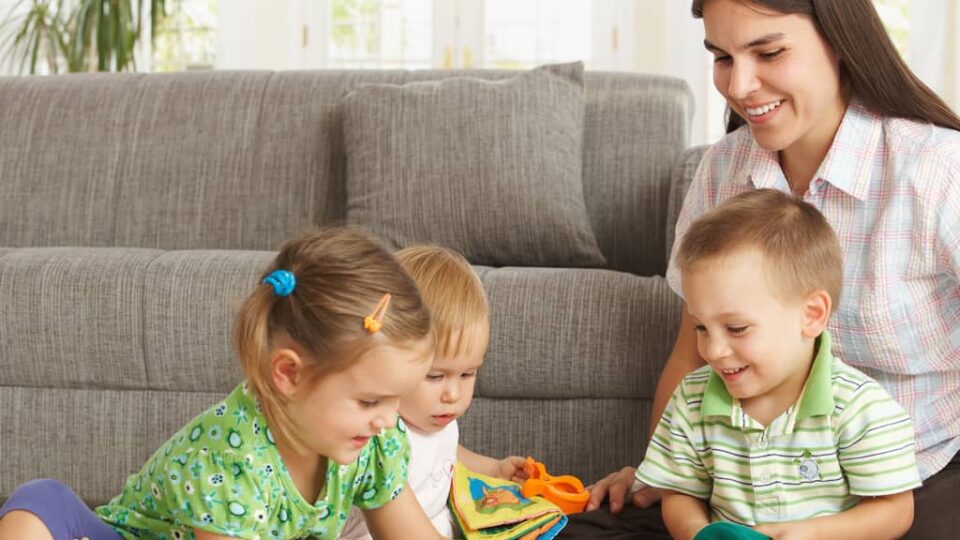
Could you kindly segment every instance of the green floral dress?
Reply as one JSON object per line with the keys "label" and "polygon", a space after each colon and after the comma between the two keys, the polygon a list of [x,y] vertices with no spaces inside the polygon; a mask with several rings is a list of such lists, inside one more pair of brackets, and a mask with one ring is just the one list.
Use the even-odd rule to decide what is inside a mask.
{"label": "green floral dress", "polygon": [[305,501],[297,490],[277,450],[258,403],[246,385],[242,383],[223,401],[198,416],[163,444],[138,473],[129,477],[121,493],[107,504],[96,509],[96,513],[125,538],[172,539],[192,539],[194,528],[231,537],[263,540],[303,538],[334,539],[342,528],[353,506],[368,509],[377,508],[397,497],[405,485],[408,471],[409,449],[405,427],[399,419],[396,427],[372,438],[352,464],[342,466],[329,459],[324,490],[314,505]]}

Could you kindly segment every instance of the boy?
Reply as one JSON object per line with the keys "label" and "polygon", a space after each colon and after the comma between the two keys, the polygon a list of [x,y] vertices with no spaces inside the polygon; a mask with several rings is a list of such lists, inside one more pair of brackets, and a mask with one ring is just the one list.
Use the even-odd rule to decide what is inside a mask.
{"label": "boy", "polygon": [[898,538],[910,528],[913,514],[912,489],[921,485],[915,461],[914,434],[909,416],[875,381],[831,355],[831,336],[825,329],[843,280],[842,255],[835,235],[823,216],[811,205],[779,191],[762,189],[735,196],[697,220],[684,236],[678,256],[686,307],[696,325],[699,354],[708,364],[685,377],[671,398],[636,475],[639,481],[665,490],[661,507],[665,523],[673,538],[691,539],[713,520],[740,523],[771,537],[817,536],[821,538]]}
{"label": "boy", "polygon": [[[403,397],[399,412],[408,429],[411,451],[409,474],[409,486],[438,531],[445,536],[453,536],[453,519],[447,506],[455,460],[460,460],[468,469],[491,476],[522,481],[524,458],[513,456],[498,460],[477,454],[459,444],[459,432],[456,420],[466,412],[472,400],[477,373],[483,362],[489,339],[489,309],[483,286],[467,261],[459,254],[444,248],[432,246],[412,246],[396,253],[396,258],[415,281],[432,316],[438,337],[435,357],[430,371],[413,393]],[[341,536],[342,540],[371,538],[360,515],[354,511]]]}

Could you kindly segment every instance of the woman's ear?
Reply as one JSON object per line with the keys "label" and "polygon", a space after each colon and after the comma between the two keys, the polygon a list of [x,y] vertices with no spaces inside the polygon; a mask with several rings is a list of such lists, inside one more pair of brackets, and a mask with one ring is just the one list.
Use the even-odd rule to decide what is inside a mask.
{"label": "woman's ear", "polygon": [[807,295],[805,300],[804,307],[802,333],[804,336],[812,339],[818,337],[824,330],[830,317],[832,305],[830,294],[823,290],[817,290]]}
{"label": "woman's ear", "polygon": [[292,349],[282,348],[274,351],[270,359],[271,377],[275,387],[284,395],[289,398],[294,396],[305,379],[303,371],[305,366],[303,360],[299,354]]}

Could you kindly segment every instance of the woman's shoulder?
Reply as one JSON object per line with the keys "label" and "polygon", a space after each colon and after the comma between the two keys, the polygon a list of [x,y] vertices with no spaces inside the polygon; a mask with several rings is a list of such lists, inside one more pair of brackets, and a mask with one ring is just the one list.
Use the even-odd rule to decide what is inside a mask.
{"label": "woman's shoulder", "polygon": [[960,131],[935,125],[931,123],[908,119],[892,117],[885,117],[883,121],[885,143],[894,158],[914,161],[918,159],[934,161],[952,169],[960,167]]}

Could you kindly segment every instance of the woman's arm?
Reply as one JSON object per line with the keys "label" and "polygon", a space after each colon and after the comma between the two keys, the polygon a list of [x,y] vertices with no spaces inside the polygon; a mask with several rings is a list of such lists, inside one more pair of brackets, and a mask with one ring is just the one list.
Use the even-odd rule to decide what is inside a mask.
{"label": "woman's arm", "polygon": [[900,538],[909,530],[913,522],[914,512],[913,494],[911,490],[898,494],[866,498],[852,508],[841,513],[803,521],[765,524],[755,527],[756,530],[774,539],[798,539],[805,538],[816,539],[843,538],[847,540],[876,540]]}
{"label": "woman's arm", "polygon": [[372,537],[377,540],[403,540],[412,538],[429,540],[444,538],[436,530],[417,501],[413,492],[408,485],[398,497],[378,508],[369,510],[363,510],[364,518]]}
{"label": "woman's arm", "polygon": [[648,435],[652,437],[667,404],[682,379],[688,374],[705,364],[698,352],[696,334],[694,330],[694,322],[688,313],[684,302],[682,312],[679,332],[672,351],[661,373],[654,397],[651,414],[651,423],[648,430]]}
{"label": "woman's arm", "polygon": [[525,458],[518,456],[509,456],[501,460],[497,460],[493,458],[478,454],[458,444],[457,455],[457,459],[465,465],[467,469],[486,475],[508,480],[521,481],[525,478],[524,470]]}
{"label": "woman's arm", "polygon": [[662,513],[665,524],[672,538],[679,540],[692,540],[701,529],[710,523],[709,513],[705,502],[689,495],[668,490],[662,490]]}

